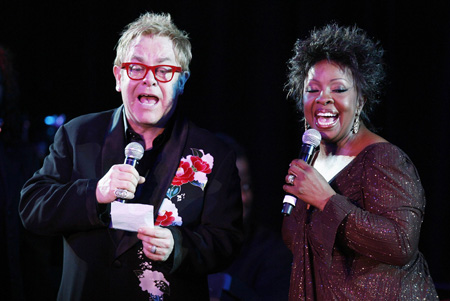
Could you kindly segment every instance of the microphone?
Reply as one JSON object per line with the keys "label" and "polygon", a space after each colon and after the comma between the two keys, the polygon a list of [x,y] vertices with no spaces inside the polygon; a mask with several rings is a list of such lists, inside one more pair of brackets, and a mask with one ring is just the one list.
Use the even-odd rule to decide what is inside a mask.
{"label": "microphone", "polygon": [[[311,164],[321,140],[320,132],[314,129],[309,129],[302,135],[302,140],[303,144],[302,144],[300,153],[299,158],[304,161],[308,164]],[[290,215],[292,211],[296,204],[297,198],[289,194],[284,197],[282,210],[281,212],[286,216]]]}
{"label": "microphone", "polygon": [[[144,152],[144,148],[143,147],[140,143],[136,142],[130,142],[125,148],[125,159],[124,164],[127,164],[132,166],[135,167],[138,162],[143,156]],[[118,201],[122,203],[126,203],[124,199],[117,198],[116,201]]]}
{"label": "microphone", "polygon": [[144,148],[143,147],[140,143],[136,142],[131,142],[126,146],[125,150],[125,154],[126,158],[125,159],[124,164],[132,165],[134,168],[138,162],[143,156],[144,152]]}

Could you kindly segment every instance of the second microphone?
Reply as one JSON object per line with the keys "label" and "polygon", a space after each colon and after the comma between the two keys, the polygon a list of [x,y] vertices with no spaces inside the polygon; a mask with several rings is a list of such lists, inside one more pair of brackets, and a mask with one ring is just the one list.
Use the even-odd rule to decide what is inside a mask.
{"label": "second microphone", "polygon": [[[300,153],[299,158],[304,161],[308,164],[312,164],[311,163],[317,151],[320,144],[321,138],[320,132],[314,129],[309,129],[302,135],[302,145]],[[296,204],[297,198],[289,194],[286,194],[283,201],[282,213],[286,216],[290,215],[292,211]]]}

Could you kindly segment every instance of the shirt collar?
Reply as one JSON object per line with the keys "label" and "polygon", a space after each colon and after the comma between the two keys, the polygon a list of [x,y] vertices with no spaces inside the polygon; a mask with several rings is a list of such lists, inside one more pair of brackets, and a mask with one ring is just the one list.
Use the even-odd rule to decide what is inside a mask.
{"label": "shirt collar", "polygon": [[[125,132],[125,139],[127,144],[131,142],[137,142],[143,145],[143,146],[145,150],[145,143],[144,139],[129,126],[129,124],[126,118],[125,110],[123,107],[123,120]],[[153,148],[158,148],[165,143],[168,139],[170,135],[169,133],[172,131],[173,125],[173,119],[175,118],[171,118],[168,123],[167,126],[163,132],[154,139],[153,144]]]}

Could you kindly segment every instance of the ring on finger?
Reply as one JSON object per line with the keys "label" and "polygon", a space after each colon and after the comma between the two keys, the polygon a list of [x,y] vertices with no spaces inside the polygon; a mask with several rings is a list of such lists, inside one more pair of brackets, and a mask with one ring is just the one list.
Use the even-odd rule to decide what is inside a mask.
{"label": "ring on finger", "polygon": [[151,253],[155,254],[157,250],[157,247],[154,245],[153,244],[150,250]]}
{"label": "ring on finger", "polygon": [[289,175],[288,176],[288,183],[291,185],[293,185],[295,177],[295,175],[291,174]]}
{"label": "ring on finger", "polygon": [[127,198],[129,192],[128,191],[124,189],[119,189],[119,188],[115,190],[114,193],[117,198],[123,199]]}

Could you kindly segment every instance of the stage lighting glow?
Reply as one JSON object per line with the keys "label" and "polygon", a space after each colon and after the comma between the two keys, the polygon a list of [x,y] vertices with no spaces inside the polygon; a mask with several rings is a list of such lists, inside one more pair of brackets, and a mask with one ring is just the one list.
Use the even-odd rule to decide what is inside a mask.
{"label": "stage lighting glow", "polygon": [[46,125],[56,127],[58,128],[59,127],[65,122],[66,118],[65,114],[61,114],[59,115],[50,115],[45,117],[44,121]]}

